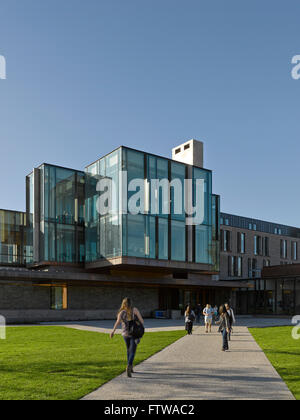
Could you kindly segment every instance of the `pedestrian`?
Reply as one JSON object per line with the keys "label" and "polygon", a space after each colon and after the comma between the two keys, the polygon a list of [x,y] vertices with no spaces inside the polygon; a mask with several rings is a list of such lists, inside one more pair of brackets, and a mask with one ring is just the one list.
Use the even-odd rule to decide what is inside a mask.
{"label": "pedestrian", "polygon": [[205,324],[205,332],[208,333],[208,330],[211,334],[212,321],[213,313],[213,309],[212,309],[210,304],[207,304],[203,311],[203,314],[205,318],[204,320]]}
{"label": "pedestrian", "polygon": [[198,303],[195,310],[196,318],[198,324],[200,324],[201,317],[202,311],[201,305],[202,304]]}
{"label": "pedestrian", "polygon": [[132,377],[133,369],[133,364],[136,352],[140,339],[133,335],[133,330],[132,326],[135,324],[140,331],[139,335],[141,336],[143,333],[144,325],[144,321],[138,309],[133,306],[130,298],[127,297],[123,299],[120,309],[117,316],[117,320],[111,333],[109,337],[113,338],[116,330],[120,323],[122,323],[122,335],[124,339],[126,345],[127,351],[127,366],[126,371],[128,377]]}
{"label": "pedestrian", "polygon": [[193,324],[195,320],[195,314],[190,305],[188,305],[185,312],[185,328],[187,332],[188,335],[191,335],[192,333],[193,328]]}
{"label": "pedestrian", "polygon": [[228,339],[229,330],[230,330],[229,316],[226,309],[225,305],[222,305],[219,310],[220,315],[220,319],[217,323],[219,326],[219,332],[222,333],[223,340],[222,351],[226,351],[229,350]]}
{"label": "pedestrian", "polygon": [[218,308],[216,304],[213,309],[214,315],[214,322],[217,322],[218,320]]}
{"label": "pedestrian", "polygon": [[233,310],[227,302],[225,305],[225,307],[229,317],[229,321],[230,327],[229,331],[228,340],[231,341],[231,336],[233,332],[233,323],[234,325],[236,321],[235,318],[234,312]]}

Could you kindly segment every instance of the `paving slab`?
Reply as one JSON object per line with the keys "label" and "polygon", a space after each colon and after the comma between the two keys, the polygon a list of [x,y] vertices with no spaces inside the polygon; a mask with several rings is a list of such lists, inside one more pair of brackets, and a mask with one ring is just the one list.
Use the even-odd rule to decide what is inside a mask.
{"label": "paving slab", "polygon": [[213,327],[213,332],[205,335],[203,327],[195,327],[193,335],[184,337],[142,363],[136,367],[132,379],[123,374],[112,380],[94,392],[86,396],[83,400],[198,400],[293,400],[294,397],[253,338],[248,329],[243,327],[235,327],[229,352],[221,352],[222,337],[217,331],[217,327]]}

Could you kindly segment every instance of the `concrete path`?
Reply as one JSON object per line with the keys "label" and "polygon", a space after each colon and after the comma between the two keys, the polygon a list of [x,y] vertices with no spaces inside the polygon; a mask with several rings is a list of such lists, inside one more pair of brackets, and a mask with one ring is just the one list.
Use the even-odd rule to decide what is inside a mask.
{"label": "concrete path", "polygon": [[[48,325],[63,326],[76,329],[104,333],[108,333],[112,330],[115,320],[99,320],[97,321],[85,321],[73,322],[51,323],[42,323],[39,325]],[[237,326],[254,327],[263,327],[286,326],[291,326],[291,318],[281,318],[273,317],[267,318],[247,316],[243,317],[239,316],[237,320]],[[178,330],[184,330],[184,320],[156,319],[145,319],[145,326],[148,332],[154,332]],[[201,321],[201,325],[204,326],[204,321],[202,317]],[[121,332],[120,327],[117,333]]]}
{"label": "concrete path", "polygon": [[213,333],[204,335],[203,328],[196,327],[192,336],[186,336],[136,367],[132,380],[124,374],[112,380],[94,392],[84,398],[84,400],[107,400],[111,399],[126,400],[136,400],[140,399],[149,400],[200,400],[225,399],[236,400],[240,399],[287,400],[295,399],[251,335],[246,327],[235,327],[234,335],[230,344],[230,352],[221,352],[221,335],[217,333],[217,328],[213,326]]}

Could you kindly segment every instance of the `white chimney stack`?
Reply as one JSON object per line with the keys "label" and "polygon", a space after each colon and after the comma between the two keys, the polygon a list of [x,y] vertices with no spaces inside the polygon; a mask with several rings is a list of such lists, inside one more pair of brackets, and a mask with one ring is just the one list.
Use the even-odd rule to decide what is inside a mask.
{"label": "white chimney stack", "polygon": [[172,149],[172,159],[176,161],[191,165],[202,168],[204,167],[204,157],[203,146],[204,146],[203,142],[192,139]]}

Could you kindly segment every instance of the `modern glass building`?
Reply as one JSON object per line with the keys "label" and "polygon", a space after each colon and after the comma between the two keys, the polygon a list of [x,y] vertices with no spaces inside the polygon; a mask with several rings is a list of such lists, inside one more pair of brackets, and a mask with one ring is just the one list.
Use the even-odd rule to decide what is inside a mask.
{"label": "modern glass building", "polygon": [[[211,171],[195,167],[168,159],[124,147],[120,148],[90,165],[86,169],[86,218],[85,222],[86,230],[86,262],[88,266],[103,268],[110,265],[114,259],[118,261],[118,265],[130,264],[133,257],[138,265],[138,258],[143,265],[145,259],[151,260],[154,266],[158,265],[162,268],[194,270],[218,271],[219,212],[219,198],[212,195],[212,175]],[[193,204],[196,196],[196,180],[202,180],[204,184],[203,206],[204,210],[204,217],[202,223],[189,227],[186,222],[184,183],[184,179],[191,179],[193,187]],[[97,203],[101,194],[97,189],[98,182],[104,179],[111,180],[116,187],[117,193],[110,214],[102,215],[97,211]],[[144,191],[144,203],[139,203],[141,209],[138,214],[133,214],[128,207],[130,201],[137,192],[130,187],[135,180],[142,180],[146,187]],[[164,195],[164,181],[177,183],[181,186],[180,203],[175,202],[174,188]],[[153,196],[159,197],[153,210]],[[165,195],[169,193],[167,202],[163,202]],[[155,180],[162,184],[153,185]],[[122,172],[126,172],[126,176],[121,176]],[[128,258],[122,261],[122,257]]]}
{"label": "modern glass building", "polygon": [[[216,303],[229,300],[237,283],[219,281],[220,261],[220,197],[212,193],[212,171],[203,168],[203,143],[192,140],[176,148],[171,159],[122,146],[91,164],[83,171],[56,166],[45,163],[34,169],[26,178],[26,213],[0,211],[0,312],[11,322],[26,322],[58,320],[98,319],[113,318],[122,298],[127,295],[137,301],[144,316],[152,316],[158,309],[166,316],[180,316],[185,304]],[[109,195],[110,187],[113,193]]]}

